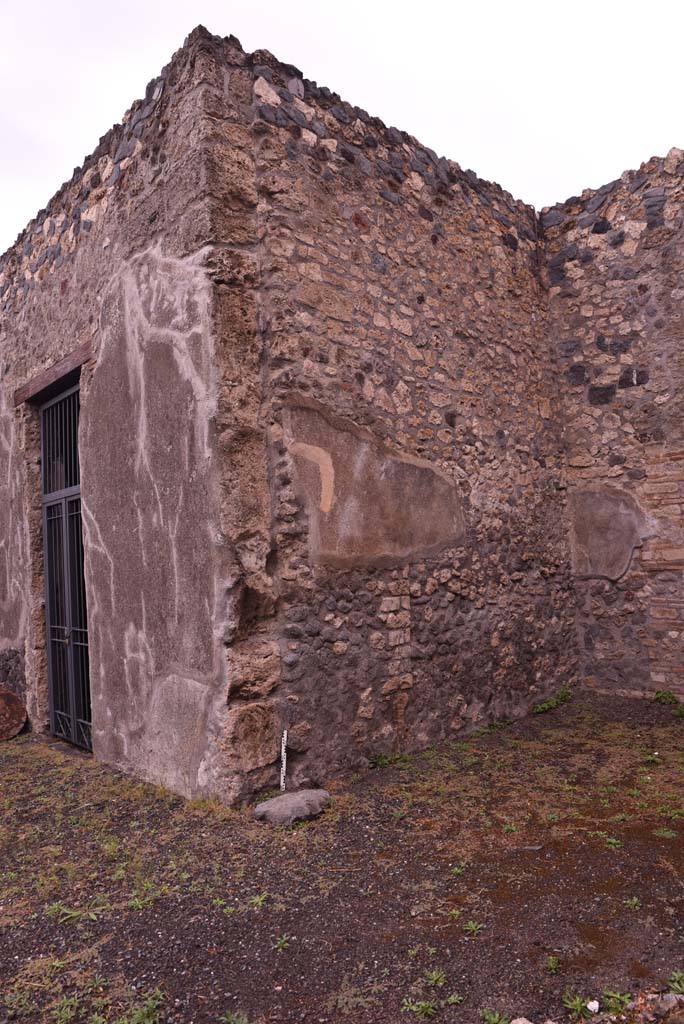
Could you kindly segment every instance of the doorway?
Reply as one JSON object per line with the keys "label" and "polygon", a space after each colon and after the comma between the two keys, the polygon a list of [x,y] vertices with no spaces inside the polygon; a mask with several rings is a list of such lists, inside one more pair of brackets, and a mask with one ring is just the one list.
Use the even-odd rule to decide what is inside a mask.
{"label": "doorway", "polygon": [[64,391],[40,407],[44,554],[46,598],[45,604],[50,718],[51,730],[54,736],[87,750],[92,749],[87,616],[84,572],[78,440],[80,394],[77,386]]}

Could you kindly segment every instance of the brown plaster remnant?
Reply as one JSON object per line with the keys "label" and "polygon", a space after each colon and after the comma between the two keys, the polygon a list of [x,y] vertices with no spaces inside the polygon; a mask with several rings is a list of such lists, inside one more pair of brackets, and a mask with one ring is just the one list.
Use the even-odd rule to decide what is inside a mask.
{"label": "brown plaster remnant", "polygon": [[465,521],[461,501],[454,482],[427,461],[391,451],[368,432],[360,429],[351,422],[309,407],[294,407],[286,411],[286,440],[296,468],[297,481],[309,519],[309,545],[312,561],[340,567],[360,565],[386,566],[415,560],[459,542],[465,534]]}
{"label": "brown plaster remnant", "polygon": [[629,568],[635,548],[642,546],[645,539],[653,535],[647,517],[632,495],[620,489],[607,487],[599,487],[570,494],[570,533],[573,571],[576,576],[588,578],[594,577],[617,581],[626,573]]}

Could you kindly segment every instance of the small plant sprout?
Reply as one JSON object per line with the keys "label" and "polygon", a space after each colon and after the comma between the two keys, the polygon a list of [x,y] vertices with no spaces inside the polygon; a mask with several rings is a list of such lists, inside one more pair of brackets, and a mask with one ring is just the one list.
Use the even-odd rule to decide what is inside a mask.
{"label": "small plant sprout", "polygon": [[264,892],[250,897],[249,902],[250,907],[254,909],[259,909],[263,907],[265,903],[268,898],[268,893]]}
{"label": "small plant sprout", "polygon": [[626,906],[630,909],[636,911],[640,910],[642,906],[641,900],[638,896],[634,896],[628,898],[624,901]]}
{"label": "small plant sprout", "polygon": [[672,973],[668,981],[668,987],[670,992],[677,995],[684,995],[684,970],[674,970]]}
{"label": "small plant sprout", "polygon": [[566,992],[563,998],[563,1004],[570,1013],[573,1019],[577,1021],[585,1020],[591,1017],[591,1012],[588,1007],[586,999],[577,993]]}
{"label": "small plant sprout", "polygon": [[548,973],[553,975],[557,974],[560,968],[560,960],[558,956],[551,954],[546,957],[546,969]]}
{"label": "small plant sprout", "polygon": [[563,687],[554,695],[539,703],[533,707],[533,714],[540,714],[555,710],[571,700],[572,696],[572,692],[567,687]]}
{"label": "small plant sprout", "polygon": [[465,871],[467,865],[465,861],[461,861],[454,865],[451,870],[451,874],[455,876],[461,876]]}
{"label": "small plant sprout", "polygon": [[653,831],[653,835],[658,838],[669,839],[667,840],[676,838],[677,834],[674,830],[666,827],[661,827]]}
{"label": "small plant sprout", "polygon": [[220,1024],[250,1024],[248,1017],[242,1013],[228,1012],[220,1018]]}
{"label": "small plant sprout", "polygon": [[510,1018],[504,1016],[498,1012],[486,1009],[481,1012],[482,1024],[510,1024]]}
{"label": "small plant sprout", "polygon": [[445,972],[442,969],[436,968],[425,973],[425,983],[431,987],[443,987],[447,980]]}
{"label": "small plant sprout", "polygon": [[452,993],[445,999],[445,1004],[451,1006],[460,1005],[464,1000],[464,996],[457,993]]}
{"label": "small plant sprout", "polygon": [[417,1001],[407,998],[402,1002],[401,1012],[410,1012],[422,1019],[429,1019],[435,1016],[438,1008],[436,1000],[423,1000]]}
{"label": "small plant sprout", "polygon": [[603,993],[603,1009],[610,1014],[619,1015],[624,1013],[632,1000],[631,993],[621,993],[617,991],[613,992],[606,989]]}
{"label": "small plant sprout", "polygon": [[282,935],[277,937],[274,943],[273,947],[276,951],[281,952],[285,950],[289,947],[290,942],[290,938],[286,935]]}
{"label": "small plant sprout", "polygon": [[655,692],[652,700],[656,703],[667,706],[677,705],[679,703],[677,698],[671,691],[665,690],[660,690]]}
{"label": "small plant sprout", "polygon": [[453,908],[448,911],[447,917],[448,916],[450,920],[455,921],[459,919],[462,913],[462,910],[458,908]]}
{"label": "small plant sprout", "polygon": [[484,925],[473,920],[469,920],[464,924],[463,929],[465,933],[471,936],[477,936],[482,932]]}

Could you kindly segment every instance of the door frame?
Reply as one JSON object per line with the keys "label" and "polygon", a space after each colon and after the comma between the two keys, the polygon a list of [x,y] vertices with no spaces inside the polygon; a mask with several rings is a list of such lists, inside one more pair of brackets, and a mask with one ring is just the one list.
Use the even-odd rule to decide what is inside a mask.
{"label": "door frame", "polygon": [[[48,699],[50,730],[53,736],[86,750],[92,750],[92,740],[85,743],[79,732],[78,720],[77,679],[74,645],[71,636],[75,627],[74,591],[72,587],[73,553],[70,546],[69,505],[73,499],[81,499],[80,472],[80,461],[78,443],[78,417],[75,424],[76,436],[76,457],[78,461],[78,485],[46,493],[44,470],[46,463],[46,451],[45,414],[46,410],[80,391],[80,382],[61,390],[39,406],[39,417],[41,468],[40,478],[41,490],[43,540],[45,631],[47,650],[48,684]],[[61,505],[62,565],[65,610],[68,618],[69,642],[67,646],[67,691],[69,704],[70,734],[65,736],[65,729],[58,723],[56,703],[57,672],[51,634],[54,627],[51,621],[50,591],[51,573],[48,545],[48,509],[57,505]],[[88,672],[88,703],[90,707],[90,680]],[[85,608],[86,630],[87,636],[87,608]],[[92,719],[87,723],[90,733]],[[81,543],[82,547],[82,526],[81,522]]]}

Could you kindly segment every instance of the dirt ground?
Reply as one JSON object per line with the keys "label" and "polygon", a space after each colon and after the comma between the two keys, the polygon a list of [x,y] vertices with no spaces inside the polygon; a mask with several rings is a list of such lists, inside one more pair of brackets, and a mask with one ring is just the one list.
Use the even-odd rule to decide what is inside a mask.
{"label": "dirt ground", "polygon": [[328,1022],[503,1022],[521,1014],[539,1021],[572,1019],[562,1000],[665,988],[674,971],[684,971],[684,721],[681,706],[577,694],[563,706],[388,764],[380,757],[375,766],[332,785],[333,805],[320,820],[289,830],[254,823],[248,808],[232,812],[206,801],[188,802],[104,768],[89,758],[26,735],[0,746],[0,1020],[98,1024]]}

